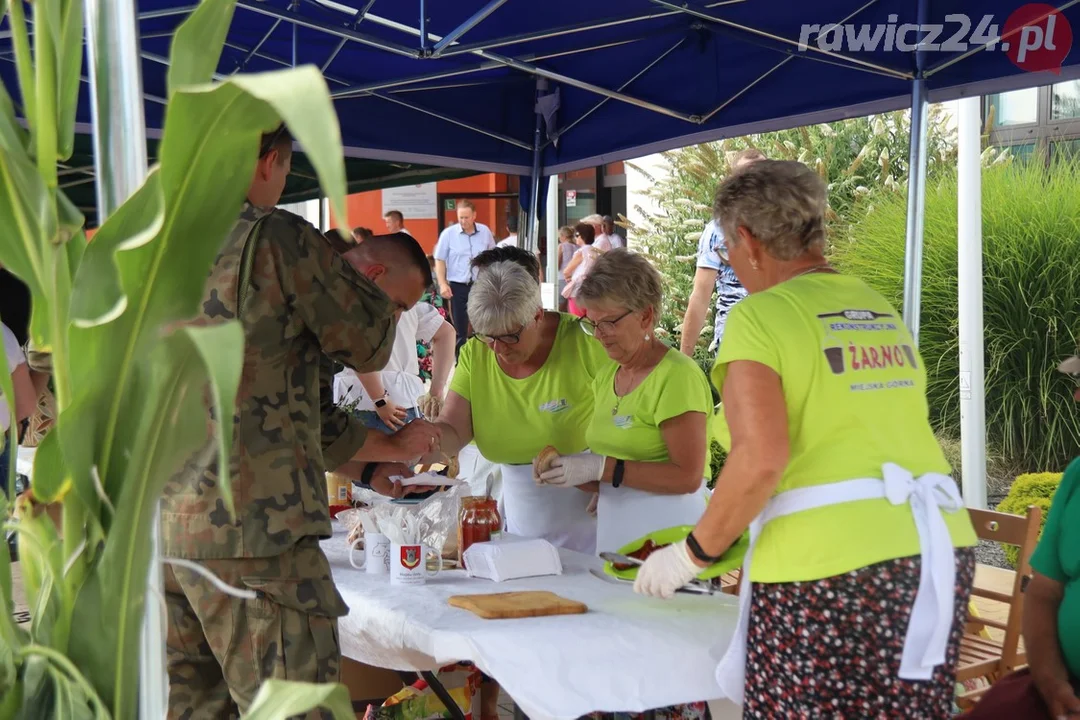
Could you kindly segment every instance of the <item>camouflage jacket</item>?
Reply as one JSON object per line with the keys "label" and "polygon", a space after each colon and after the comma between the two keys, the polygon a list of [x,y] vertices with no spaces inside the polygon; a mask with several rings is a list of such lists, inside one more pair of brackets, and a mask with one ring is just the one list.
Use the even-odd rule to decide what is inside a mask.
{"label": "camouflage jacket", "polygon": [[319,383],[320,398],[321,438],[324,464],[326,471],[333,471],[352,458],[362,446],[366,437],[367,430],[353,414],[335,404],[333,396],[333,382],[336,370],[334,361],[323,354],[320,364]]}
{"label": "camouflage jacket", "polygon": [[[234,434],[230,464],[236,518],[229,517],[218,484],[214,437],[208,432],[207,443],[168,481],[163,496],[162,519],[163,554],[194,559],[271,557],[286,552],[304,537],[328,537],[331,533],[323,456],[320,377],[324,354],[362,373],[383,368],[392,348],[394,332],[393,305],[384,293],[340,258],[317,229],[299,217],[280,209],[267,212],[246,203],[210,273],[200,313],[192,322],[203,326],[237,318],[239,291],[246,293],[241,319],[245,335],[244,361],[233,421]],[[239,281],[244,249],[250,235],[252,256],[248,286],[241,288]],[[214,420],[208,407],[208,431],[212,431]],[[355,424],[350,432],[362,433]]]}

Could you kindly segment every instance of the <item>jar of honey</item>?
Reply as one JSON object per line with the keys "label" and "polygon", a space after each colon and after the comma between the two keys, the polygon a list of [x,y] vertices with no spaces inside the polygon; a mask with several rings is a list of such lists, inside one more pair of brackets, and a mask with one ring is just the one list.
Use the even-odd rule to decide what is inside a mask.
{"label": "jar of honey", "polygon": [[465,568],[464,553],[472,544],[479,542],[487,542],[498,537],[501,533],[502,520],[498,510],[496,501],[489,497],[463,497],[461,501],[458,528],[458,559],[461,566]]}
{"label": "jar of honey", "polygon": [[328,502],[331,507],[339,506],[347,506],[352,504],[352,482],[350,478],[344,475],[332,472],[326,472]]}

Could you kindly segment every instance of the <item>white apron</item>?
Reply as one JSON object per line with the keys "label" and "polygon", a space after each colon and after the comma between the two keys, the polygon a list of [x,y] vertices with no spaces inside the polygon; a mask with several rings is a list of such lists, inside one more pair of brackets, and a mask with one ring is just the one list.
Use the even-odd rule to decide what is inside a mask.
{"label": "white apron", "polygon": [[538,485],[534,479],[532,465],[514,465],[500,464],[502,480],[502,502],[507,532],[517,536],[546,539],[556,546],[588,554],[596,553],[597,520],[586,511],[592,495],[575,488],[566,488],[547,485]]}
{"label": "white apron", "polygon": [[857,479],[787,491],[772,498],[750,527],[750,544],[745,556],[740,585],[740,615],[733,638],[716,671],[716,677],[724,697],[742,705],[744,694],[747,637],[751,600],[750,566],[754,547],[763,527],[773,519],[806,510],[853,501],[884,498],[894,505],[909,504],[918,531],[921,559],[921,574],[902,653],[899,677],[906,680],[930,680],[936,666],[944,663],[953,620],[955,595],[955,551],[942,511],[955,512],[964,506],[953,479],[932,472],[915,479],[910,472],[892,463],[883,465],[883,479]]}
{"label": "white apron", "polygon": [[597,549],[602,552],[616,552],[628,543],[654,531],[682,525],[696,525],[706,509],[707,498],[704,480],[701,489],[692,494],[670,495],[659,494],[621,486],[617,488],[601,482],[598,502]]}

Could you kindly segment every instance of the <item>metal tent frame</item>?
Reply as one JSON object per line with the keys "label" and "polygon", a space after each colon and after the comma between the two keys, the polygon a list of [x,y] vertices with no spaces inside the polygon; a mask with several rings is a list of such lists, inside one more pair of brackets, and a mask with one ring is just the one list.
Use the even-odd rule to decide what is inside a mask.
{"label": "metal tent frame", "polygon": [[[430,32],[427,17],[434,0],[418,0],[419,22],[410,25],[372,12],[376,0],[358,0],[360,8],[325,0],[238,0],[236,12],[272,18],[272,25],[253,45],[227,40],[227,47],[242,54],[230,72],[247,71],[255,61],[290,67],[299,61],[300,30],[319,32],[335,45],[320,65],[336,101],[370,96],[531,153],[531,162],[482,160],[386,148],[347,147],[347,155],[530,175],[528,241],[537,246],[542,176],[733,135],[771,130],[908,107],[912,111],[908,220],[906,238],[904,319],[918,340],[926,163],[926,116],[928,102],[1042,84],[1040,76],[1009,74],[933,91],[926,81],[1003,40],[1002,35],[931,65],[922,49],[915,53],[914,70],[823,49],[716,14],[742,0],[721,0],[695,6],[664,0],[650,0],[646,10],[469,42],[469,37],[508,1],[491,0],[466,15],[445,36]],[[159,107],[165,98],[143,91],[139,59],[167,65],[166,57],[142,49],[139,44],[172,32],[140,33],[138,24],[187,15],[196,5],[157,3],[155,9],[138,14],[134,0],[85,0],[89,76],[82,78],[92,90],[99,209],[104,218],[136,189],[146,173],[145,145],[123,139],[146,136],[143,101]],[[613,89],[539,64],[547,60],[643,42],[655,32],[615,40],[603,32],[612,28],[634,29],[664,19],[691,19],[691,30],[730,37],[779,54],[777,62],[702,114],[670,107],[630,92],[630,86],[651,72],[685,42],[681,40],[661,51],[631,77]],[[722,127],[708,126],[714,118],[794,59],[817,62],[910,83],[910,91],[861,103]],[[442,90],[474,86],[492,81],[491,73],[507,69],[535,78],[537,103],[532,138],[514,137],[495,126],[428,107],[415,97]],[[687,131],[673,130],[660,140],[545,165],[544,154],[611,101],[683,122]],[[343,50],[351,43],[382,52],[387,60],[403,59],[438,68],[361,85],[330,73]],[[141,687],[143,717],[161,717],[164,712],[161,626],[147,612]],[[542,114],[540,99],[561,86],[596,95],[596,102],[560,127],[553,127]],[[578,46],[552,52],[504,54],[499,49],[566,36],[581,40]],[[291,28],[291,57],[287,60],[263,49],[283,24]],[[160,587],[160,563],[153,563],[149,607],[154,607]],[[845,23],[883,3],[869,0],[836,23]],[[372,25],[406,37],[401,43],[363,29]],[[929,19],[929,0],[917,0],[918,22]],[[1080,76],[1080,64],[1067,66],[1060,80]],[[459,57],[475,60],[471,65],[445,61]],[[1056,9],[1062,13],[1080,0],[1069,0]],[[0,61],[13,62],[11,52],[0,51]],[[0,31],[0,44],[10,39],[8,32]],[[219,79],[230,74],[219,67]]]}

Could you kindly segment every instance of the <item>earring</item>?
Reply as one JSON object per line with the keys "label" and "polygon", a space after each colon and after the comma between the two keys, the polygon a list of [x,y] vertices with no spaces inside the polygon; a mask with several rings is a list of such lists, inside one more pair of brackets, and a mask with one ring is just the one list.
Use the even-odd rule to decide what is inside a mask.
{"label": "earring", "polygon": [[644,337],[644,340],[647,342],[651,340],[651,335],[648,333],[646,333]]}
{"label": "earring", "polygon": [[754,271],[758,271],[759,270],[759,266],[757,262],[751,261],[751,266]]}

